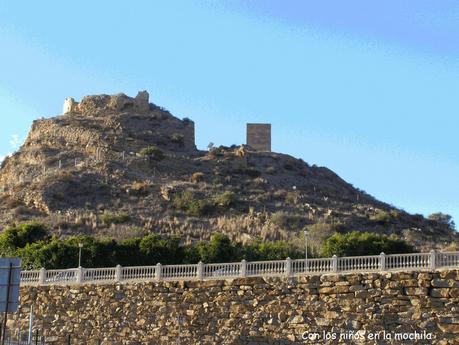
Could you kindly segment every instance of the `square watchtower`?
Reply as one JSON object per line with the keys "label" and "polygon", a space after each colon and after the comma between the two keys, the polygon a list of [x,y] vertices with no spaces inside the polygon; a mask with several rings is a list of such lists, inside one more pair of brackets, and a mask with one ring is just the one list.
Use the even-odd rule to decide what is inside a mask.
{"label": "square watchtower", "polygon": [[258,151],[266,151],[271,152],[271,124],[263,124],[247,123],[247,145]]}

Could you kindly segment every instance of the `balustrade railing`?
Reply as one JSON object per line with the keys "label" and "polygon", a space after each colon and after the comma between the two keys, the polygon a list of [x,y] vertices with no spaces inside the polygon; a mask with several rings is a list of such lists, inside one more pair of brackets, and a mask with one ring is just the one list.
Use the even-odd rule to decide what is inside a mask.
{"label": "balustrade railing", "polygon": [[202,264],[201,262],[195,265],[165,265],[126,267],[117,266],[110,268],[80,268],[60,270],[26,270],[21,272],[21,285],[41,285],[126,282],[139,281],[155,281],[166,280],[170,281],[222,279],[230,279],[240,277],[262,277],[275,276],[279,277],[339,273],[388,271],[403,270],[433,270],[443,268],[459,268],[459,252],[440,252],[432,251],[428,253],[397,254],[389,255],[383,254],[370,256],[348,257],[339,257],[306,259],[265,261],[248,262],[244,260],[242,262]]}

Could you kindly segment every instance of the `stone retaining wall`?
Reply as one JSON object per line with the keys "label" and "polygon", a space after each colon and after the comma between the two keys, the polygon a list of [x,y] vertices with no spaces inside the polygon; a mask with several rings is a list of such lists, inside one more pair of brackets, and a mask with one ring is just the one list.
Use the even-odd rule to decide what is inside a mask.
{"label": "stone retaining wall", "polygon": [[[100,285],[21,287],[21,309],[8,323],[10,327],[17,327],[19,323],[26,328],[30,305],[34,304],[37,327],[45,329],[45,336],[57,344],[66,344],[67,334],[71,334],[75,344],[98,344],[99,338],[103,344],[338,344],[338,337],[344,338],[339,344],[459,344],[459,270],[446,270],[435,272],[405,272],[332,275],[292,278],[245,278],[223,281],[172,282]],[[380,336],[379,340],[371,339]]]}

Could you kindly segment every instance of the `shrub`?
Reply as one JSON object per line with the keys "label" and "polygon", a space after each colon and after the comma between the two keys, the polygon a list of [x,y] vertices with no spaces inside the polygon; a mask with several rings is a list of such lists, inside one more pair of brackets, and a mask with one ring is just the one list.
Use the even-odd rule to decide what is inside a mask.
{"label": "shrub", "polygon": [[220,207],[225,209],[232,205],[235,201],[235,195],[233,192],[229,191],[226,191],[218,195],[214,198],[214,202],[216,206]]}
{"label": "shrub", "polygon": [[304,257],[304,252],[297,247],[291,243],[283,241],[266,242],[258,240],[249,244],[243,248],[243,255],[245,259],[250,261],[265,260],[283,260],[289,257],[293,259],[302,258]]}
{"label": "shrub", "polygon": [[441,212],[437,212],[437,213],[430,214],[428,217],[429,220],[435,222],[445,225],[451,229],[454,230],[456,226],[453,219],[451,215],[442,213]]}
{"label": "shrub", "polygon": [[[29,239],[26,241],[37,241],[27,243],[21,248],[12,247],[12,255],[21,257],[23,261],[23,267],[30,269],[37,269],[44,266],[49,269],[77,267],[78,261],[79,243],[83,243],[82,254],[82,266],[87,267],[112,267],[118,264],[125,266],[146,265],[153,265],[159,262],[163,264],[175,264],[205,262],[233,262],[245,259],[250,261],[259,260],[283,260],[288,257],[295,259],[304,257],[304,248],[301,242],[299,247],[293,242],[279,241],[269,242],[257,240],[245,245],[231,241],[225,234],[214,234],[210,241],[204,241],[182,247],[177,237],[161,237],[155,234],[150,234],[145,236],[136,237],[121,241],[110,239],[97,239],[85,236],[73,236],[62,240],[55,237],[50,237]],[[386,253],[407,252],[409,248],[400,245],[400,240],[390,238],[381,242],[386,244],[382,248]],[[361,246],[368,246],[368,243],[351,237],[348,242],[358,242]],[[340,254],[347,255],[356,254],[354,252]],[[358,237],[362,234],[357,233],[353,235]],[[386,245],[389,241],[392,245]]]}
{"label": "shrub", "polygon": [[277,172],[276,168],[274,166],[270,166],[266,168],[266,173],[270,174],[271,175],[275,175]]}
{"label": "shrub", "polygon": [[252,168],[249,168],[245,170],[245,175],[246,173],[249,177],[253,178],[257,178],[257,177],[261,176],[261,172],[257,170]]}
{"label": "shrub", "polygon": [[114,213],[104,213],[101,218],[102,222],[106,225],[115,224],[121,224],[126,222],[129,221],[130,217],[128,214],[124,213],[112,214]]}
{"label": "shrub", "polygon": [[206,199],[194,199],[193,195],[190,191],[186,191],[182,193],[175,195],[173,199],[173,203],[174,207],[185,212],[188,216],[192,216],[196,217],[205,216],[212,214],[215,208],[213,203]]}
{"label": "shrub", "polygon": [[283,211],[277,211],[271,215],[271,222],[280,227],[286,227],[287,223],[287,214]]}
{"label": "shrub", "polygon": [[190,178],[190,181],[194,183],[200,182],[204,180],[204,173],[200,172],[195,172],[197,173],[193,173]]}
{"label": "shrub", "polygon": [[288,171],[292,171],[296,170],[295,166],[294,166],[290,163],[285,163],[283,166],[284,169]]}
{"label": "shrub", "polygon": [[303,218],[300,216],[288,215],[286,212],[282,211],[277,211],[271,215],[271,219],[272,223],[284,229],[296,230],[300,228]]}
{"label": "shrub", "polygon": [[170,137],[171,141],[181,146],[185,145],[184,144],[184,136],[181,134],[177,133],[173,133]]}
{"label": "shrub", "polygon": [[13,253],[16,248],[22,248],[31,243],[45,239],[48,235],[46,227],[42,223],[34,222],[27,222],[17,226],[6,229],[0,236],[0,254],[3,256],[9,256]]}
{"label": "shrub", "polygon": [[385,211],[379,210],[376,214],[371,216],[370,219],[372,221],[381,225],[385,225],[389,224],[392,219],[392,218],[391,214]]}
{"label": "shrub", "polygon": [[174,195],[172,200],[173,206],[177,209],[184,211],[188,209],[189,204],[193,201],[193,194],[189,191],[184,191],[183,193],[177,194]]}
{"label": "shrub", "polygon": [[139,195],[146,194],[151,186],[152,185],[148,182],[144,181],[137,181],[129,185],[125,186],[126,189],[130,189],[133,193]]}
{"label": "shrub", "polygon": [[189,216],[198,217],[211,215],[214,211],[214,205],[207,200],[205,199],[201,199],[203,200],[195,200],[191,203],[185,213]]}
{"label": "shrub", "polygon": [[196,250],[200,260],[205,263],[209,263],[230,262],[235,260],[238,256],[238,249],[236,245],[230,241],[230,240],[226,235],[220,234],[214,234],[209,242],[199,242],[196,247]]}
{"label": "shrub", "polygon": [[142,237],[135,237],[128,239],[119,242],[116,248],[115,259],[116,257],[116,264],[124,265],[143,265],[143,259],[140,252],[139,248]]}
{"label": "shrub", "polygon": [[142,149],[139,153],[141,156],[148,157],[154,160],[159,161],[165,158],[164,153],[158,148],[154,146],[150,146]]}
{"label": "shrub", "polygon": [[308,243],[312,248],[315,253],[319,253],[326,239],[333,235],[334,231],[332,225],[327,223],[321,222],[316,223],[306,227],[307,233]]}
{"label": "shrub", "polygon": [[402,240],[394,236],[385,236],[374,233],[353,231],[349,233],[343,234],[336,233],[326,240],[322,248],[322,255],[329,257],[334,255],[341,256],[352,256],[377,255],[383,252],[387,254],[409,253],[414,251],[414,247]]}
{"label": "shrub", "polygon": [[285,197],[286,204],[287,203],[291,205],[297,205],[300,199],[300,196],[298,192],[294,192],[290,191],[290,193],[289,191]]}
{"label": "shrub", "polygon": [[[387,225],[398,220],[402,217],[402,213],[396,210],[392,210],[388,212],[383,210],[378,210],[375,214],[370,217],[371,221],[381,225]],[[422,222],[423,218],[421,215],[421,220]]]}
{"label": "shrub", "polygon": [[179,245],[180,241],[179,238],[175,237],[165,239],[160,238],[157,234],[151,234],[142,238],[139,243],[139,247],[142,258],[143,265],[153,265],[158,263],[167,264],[172,264],[175,262],[183,260],[183,249]]}

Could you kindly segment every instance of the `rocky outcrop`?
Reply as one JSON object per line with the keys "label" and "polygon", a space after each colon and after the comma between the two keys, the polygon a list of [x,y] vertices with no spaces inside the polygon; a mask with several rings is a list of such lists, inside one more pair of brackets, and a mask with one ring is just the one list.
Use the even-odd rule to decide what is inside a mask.
{"label": "rocky outcrop", "polygon": [[[58,229],[67,229],[65,235],[87,233],[117,237],[119,233],[128,233],[134,228],[166,235],[175,235],[187,241],[207,239],[216,231],[223,232],[236,241],[294,239],[301,235],[306,226],[317,225],[323,238],[335,231],[361,230],[396,235],[414,244],[420,251],[443,247],[458,242],[459,235],[447,225],[402,211],[374,198],[343,180],[329,169],[315,166],[285,154],[255,151],[248,146],[214,147],[207,152],[196,149],[194,122],[186,118],[179,119],[163,108],[149,102],[149,94],[142,90],[135,98],[123,94],[86,96],[80,102],[68,97],[64,103],[64,115],[34,121],[28,136],[20,150],[2,162],[0,173],[0,229],[23,221],[34,220],[45,222],[54,233],[63,233]],[[216,207],[213,212],[196,216],[174,206],[170,185],[178,191],[191,193],[197,204],[211,204],[215,198],[226,192],[232,193],[235,200],[225,207]],[[105,212],[130,214],[130,220],[109,229],[106,224],[96,221]],[[133,185],[149,185],[142,195],[130,194]],[[199,181],[192,176],[201,176]]]}
{"label": "rocky outcrop", "polygon": [[105,345],[130,344],[252,344],[336,344],[341,336],[343,344],[425,344],[450,345],[457,344],[459,333],[459,270],[445,270],[436,272],[404,272],[334,275],[288,278],[245,278],[223,281],[167,282],[152,282],[118,285],[50,286],[21,288],[19,312],[11,316],[9,327],[26,329],[30,306],[34,305],[36,325],[44,330],[45,337],[56,344],[65,344],[69,333],[75,344],[98,344],[99,339]]}
{"label": "rocky outcrop", "polygon": [[80,113],[85,116],[105,116],[111,113],[113,113],[130,110],[139,113],[144,113],[148,112],[150,108],[149,99],[149,95],[147,91],[140,91],[134,99],[122,93],[114,95],[104,95],[106,94],[88,96],[84,97],[80,103],[75,102],[74,98],[65,98],[63,109],[63,114],[76,113]]}

